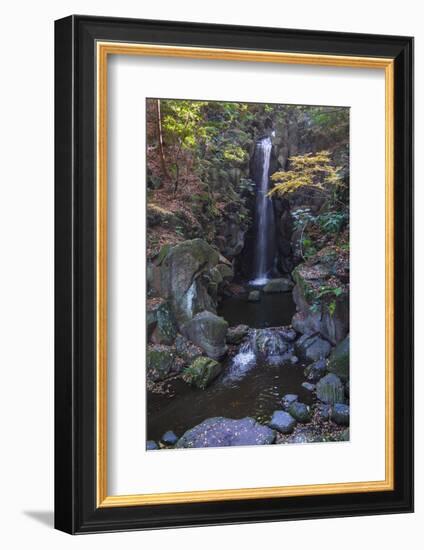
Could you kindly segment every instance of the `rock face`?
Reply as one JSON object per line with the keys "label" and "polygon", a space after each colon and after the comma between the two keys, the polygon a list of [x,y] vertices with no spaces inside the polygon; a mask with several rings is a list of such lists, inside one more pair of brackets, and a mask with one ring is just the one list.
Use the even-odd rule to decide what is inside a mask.
{"label": "rock face", "polygon": [[240,344],[247,335],[249,331],[249,326],[242,324],[232,327],[230,327],[227,332],[226,340],[228,344]]}
{"label": "rock face", "polygon": [[332,352],[329,358],[328,363],[328,371],[335,374],[344,381],[349,380],[349,335],[345,339],[340,342]]}
{"label": "rock face", "polygon": [[329,354],[331,350],[331,346],[329,342],[323,339],[317,334],[310,335],[305,334],[299,338],[295,344],[295,348],[300,358],[309,361],[316,361],[320,359],[326,358]]}
{"label": "rock face", "polygon": [[293,417],[298,421],[302,423],[308,423],[311,419],[311,415],[310,408],[306,404],[296,401],[289,406],[288,411],[292,417]]}
{"label": "rock face", "polygon": [[286,434],[291,433],[296,425],[296,421],[288,412],[282,411],[274,411],[271,419],[269,423],[270,428],[277,430],[281,433]]}
{"label": "rock face", "polygon": [[160,256],[156,261],[159,265],[160,273],[159,294],[169,301],[179,325],[192,318],[198,312],[204,310],[215,312],[216,306],[213,298],[208,294],[208,285],[211,278],[206,276],[219,262],[219,253],[211,246],[202,239],[193,239],[179,244],[163,252],[163,260]]}
{"label": "rock face", "polygon": [[208,311],[203,311],[183,325],[182,330],[183,334],[192,342],[203,350],[211,358],[218,359],[224,356],[227,351],[226,340],[226,336],[228,328],[228,323],[222,318]]}
{"label": "rock face", "polygon": [[293,287],[293,283],[290,279],[284,278],[277,278],[269,281],[263,288],[263,292],[268,293],[273,293],[286,292],[290,291]]}
{"label": "rock face", "polygon": [[205,389],[221,372],[221,365],[216,361],[207,357],[199,357],[194,360],[190,366],[184,370],[183,376],[183,380],[201,389]]}
{"label": "rock face", "polygon": [[251,445],[264,445],[273,443],[275,439],[275,431],[268,427],[257,423],[253,418],[247,417],[240,420],[229,419],[222,417],[214,417],[206,420],[200,424],[189,430],[180,438],[176,445],[177,448],[193,448],[216,447]]}
{"label": "rock face", "polygon": [[341,404],[345,403],[345,395],[344,388],[343,384],[338,376],[332,373],[329,373],[318,382],[316,388],[316,394],[318,399],[323,402],[329,404],[341,403]]}
{"label": "rock face", "polygon": [[349,410],[349,406],[345,404],[337,403],[333,407],[331,413],[331,420],[332,420],[339,425],[349,426],[349,417],[350,415]]}
{"label": "rock face", "polygon": [[[343,264],[342,260],[336,273],[334,269],[335,259],[333,255],[334,251],[329,247],[321,250],[313,265],[301,264],[294,270],[292,274],[296,284],[293,291],[293,298],[296,304],[297,313],[293,317],[292,324],[294,329],[303,334],[311,334],[318,333],[334,345],[344,339],[349,330],[349,296],[346,282],[349,278],[348,269],[348,259]],[[325,289],[325,294],[322,294],[322,289]]]}
{"label": "rock face", "polygon": [[162,380],[166,378],[176,371],[176,356],[174,350],[166,346],[153,345],[148,347],[147,352],[147,377],[154,382]]}

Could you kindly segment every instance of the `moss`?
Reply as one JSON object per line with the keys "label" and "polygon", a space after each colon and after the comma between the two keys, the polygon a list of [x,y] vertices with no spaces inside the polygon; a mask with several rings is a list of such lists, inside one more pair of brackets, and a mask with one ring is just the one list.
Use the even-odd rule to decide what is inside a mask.
{"label": "moss", "polygon": [[220,363],[207,357],[197,357],[191,364],[191,365],[184,370],[183,377],[184,381],[204,390],[210,383],[214,379],[218,376],[221,371],[221,367]]}

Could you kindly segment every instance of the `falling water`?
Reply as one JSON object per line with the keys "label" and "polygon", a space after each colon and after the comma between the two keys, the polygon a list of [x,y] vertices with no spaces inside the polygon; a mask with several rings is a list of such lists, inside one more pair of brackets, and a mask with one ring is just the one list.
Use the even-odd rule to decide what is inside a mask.
{"label": "falling water", "polygon": [[256,196],[256,232],[254,262],[254,279],[251,284],[257,285],[266,284],[273,265],[274,256],[273,252],[274,244],[274,213],[272,199],[268,196],[269,186],[269,172],[272,143],[270,137],[265,137],[257,142],[255,152],[255,172],[254,176],[257,189]]}

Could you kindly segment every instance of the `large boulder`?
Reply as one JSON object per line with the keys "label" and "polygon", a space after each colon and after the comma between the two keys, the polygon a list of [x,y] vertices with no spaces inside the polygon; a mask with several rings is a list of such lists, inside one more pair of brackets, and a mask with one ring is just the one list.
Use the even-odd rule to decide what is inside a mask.
{"label": "large boulder", "polygon": [[286,278],[277,278],[269,281],[263,288],[263,292],[268,293],[275,293],[286,292],[290,291],[293,287],[293,283],[290,279]]}
{"label": "large boulder", "polygon": [[350,380],[349,379],[349,334],[345,339],[340,342],[332,352],[329,358],[327,367],[328,371],[335,374],[344,381]]}
{"label": "large boulder", "polygon": [[208,311],[204,311],[196,315],[183,326],[182,330],[184,335],[192,342],[203,350],[211,359],[218,359],[224,356],[227,351],[226,340],[226,336],[228,328],[228,323],[222,318]]}
{"label": "large boulder", "polygon": [[322,338],[317,334],[310,335],[304,334],[297,340],[295,344],[295,348],[300,358],[306,361],[314,361],[314,362],[327,357],[331,351],[331,347],[330,343]]}
{"label": "large boulder", "polygon": [[260,424],[252,418],[248,417],[238,420],[221,417],[214,417],[206,420],[186,432],[179,440],[176,445],[177,448],[193,448],[216,447],[251,445],[263,445],[272,444],[275,439],[275,431],[268,427]]}
{"label": "large boulder", "polygon": [[318,399],[324,403],[330,404],[341,403],[341,404],[345,403],[345,392],[343,384],[338,376],[333,373],[330,373],[320,379],[316,386],[316,394]]}
{"label": "large boulder", "polygon": [[184,381],[197,387],[200,389],[205,389],[220,373],[222,368],[220,363],[208,357],[199,357],[193,361],[190,366],[185,369],[183,373],[183,377]]}
{"label": "large boulder", "polygon": [[170,302],[179,325],[192,318],[198,312],[204,310],[215,312],[216,304],[208,292],[208,287],[211,277],[206,274],[219,263],[219,253],[202,239],[185,241],[167,250],[165,256],[160,263],[160,295]]}
{"label": "large boulder", "polygon": [[269,423],[270,428],[274,429],[280,432],[280,433],[287,434],[292,432],[296,425],[296,421],[288,412],[280,410],[276,410],[273,414],[271,419]]}

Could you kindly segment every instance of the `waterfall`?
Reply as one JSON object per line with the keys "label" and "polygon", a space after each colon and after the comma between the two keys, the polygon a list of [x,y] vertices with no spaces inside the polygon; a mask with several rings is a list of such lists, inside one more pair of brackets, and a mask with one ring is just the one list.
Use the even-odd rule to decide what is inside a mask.
{"label": "waterfall", "polygon": [[256,211],[255,215],[256,229],[254,251],[254,275],[252,284],[257,285],[265,284],[269,278],[273,265],[275,254],[275,233],[274,212],[272,200],[267,194],[269,190],[269,171],[272,146],[272,142],[270,137],[264,137],[257,142],[255,150],[254,177],[256,185]]}

